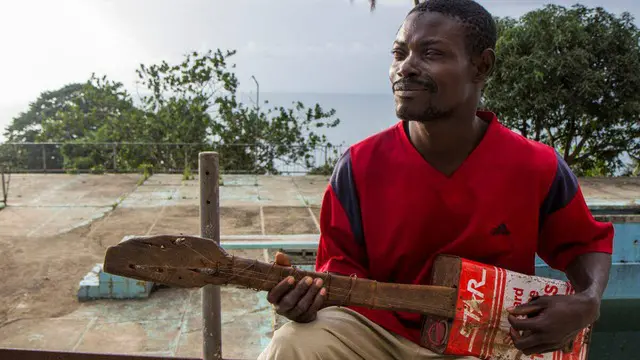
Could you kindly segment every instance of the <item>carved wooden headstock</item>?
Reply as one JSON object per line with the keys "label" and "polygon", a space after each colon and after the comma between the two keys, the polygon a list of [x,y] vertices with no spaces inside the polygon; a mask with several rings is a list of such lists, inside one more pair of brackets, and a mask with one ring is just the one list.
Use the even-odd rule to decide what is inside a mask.
{"label": "carved wooden headstock", "polygon": [[209,284],[220,285],[228,283],[232,273],[226,269],[230,268],[233,259],[226,251],[213,241],[193,236],[156,235],[152,236],[127,236],[118,244],[107,249],[104,264],[104,272],[140,280],[152,281],[172,286],[197,288]]}

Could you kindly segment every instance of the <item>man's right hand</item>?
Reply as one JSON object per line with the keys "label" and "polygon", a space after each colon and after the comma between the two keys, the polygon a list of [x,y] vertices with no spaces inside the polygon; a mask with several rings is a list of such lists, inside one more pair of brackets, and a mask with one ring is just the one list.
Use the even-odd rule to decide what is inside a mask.
{"label": "man's right hand", "polygon": [[[268,294],[267,299],[275,308],[277,313],[287,318],[292,321],[305,323],[315,320],[318,311],[322,308],[326,295],[326,289],[321,287],[323,284],[322,279],[318,278],[314,280],[308,276],[302,279],[296,284],[294,278],[289,276],[272,288]],[[290,260],[285,254],[278,252],[275,257],[275,264],[283,266],[291,266]]]}

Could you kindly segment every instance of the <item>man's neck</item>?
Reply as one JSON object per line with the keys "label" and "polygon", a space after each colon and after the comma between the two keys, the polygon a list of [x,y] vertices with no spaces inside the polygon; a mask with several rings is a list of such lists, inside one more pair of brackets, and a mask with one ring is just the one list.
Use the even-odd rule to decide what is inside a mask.
{"label": "man's neck", "polygon": [[409,136],[413,145],[426,161],[430,163],[433,167],[447,176],[450,176],[464,161],[480,142],[489,124],[476,116],[475,113],[461,117],[461,116],[429,122],[424,122],[412,121],[408,123]]}

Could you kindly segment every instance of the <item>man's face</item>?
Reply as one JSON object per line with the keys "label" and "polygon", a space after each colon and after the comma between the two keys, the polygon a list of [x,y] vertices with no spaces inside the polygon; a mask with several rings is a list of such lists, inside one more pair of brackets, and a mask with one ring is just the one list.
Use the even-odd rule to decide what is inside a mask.
{"label": "man's face", "polygon": [[462,24],[454,19],[438,13],[425,12],[427,13],[413,13],[407,17],[393,44],[393,61],[390,68],[390,77],[396,105],[396,113],[399,118],[406,121],[412,120],[426,122],[440,119],[450,115],[458,106],[472,100],[477,89],[476,84],[472,81],[474,73],[465,42],[465,30]]}

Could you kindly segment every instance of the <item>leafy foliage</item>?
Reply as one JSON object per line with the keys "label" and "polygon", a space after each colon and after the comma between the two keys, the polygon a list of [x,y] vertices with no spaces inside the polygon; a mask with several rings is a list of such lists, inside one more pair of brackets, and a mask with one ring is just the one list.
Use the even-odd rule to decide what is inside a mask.
{"label": "leafy foliage", "polygon": [[28,110],[19,114],[7,128],[4,134],[10,142],[34,142],[39,133],[43,120],[55,115],[59,111],[64,111],[72,104],[75,99],[81,95],[84,85],[76,83],[67,85],[55,91],[45,91],[34,102],[30,103]]}
{"label": "leafy foliage", "polygon": [[577,5],[570,8],[548,5],[541,9],[530,12],[517,20],[508,18],[498,19],[499,38],[497,46],[497,68],[485,90],[483,104],[496,112],[505,124],[525,136],[545,143],[557,149],[572,168],[580,175],[611,175],[625,171],[624,159],[629,156],[637,158],[640,153],[640,50],[640,34],[630,14],[624,13],[619,18],[599,7],[593,8]]}
{"label": "leafy foliage", "polygon": [[69,169],[98,171],[111,165],[113,151],[111,146],[97,145],[92,143],[118,140],[105,138],[105,133],[121,132],[131,127],[126,125],[131,119],[141,116],[140,111],[135,108],[131,98],[121,83],[110,81],[105,77],[99,78],[94,74],[80,90],[74,98],[70,100],[66,107],[57,111],[42,120],[41,130],[36,137],[37,142],[60,142],[64,143],[59,150],[64,160],[64,168]]}
{"label": "leafy foliage", "polygon": [[[29,103],[29,109],[25,112],[19,114],[6,129],[4,134],[9,142],[35,142],[42,130],[42,124],[44,120],[56,115],[60,111],[64,111],[71,107],[76,98],[81,96],[84,87],[83,84],[73,83],[54,91],[45,91],[33,102]],[[19,168],[29,168],[42,166],[43,163],[42,152],[33,147],[26,148],[25,147],[5,146],[0,147],[0,156],[1,164],[8,167]],[[52,156],[61,156],[58,150],[54,149]]]}
{"label": "leafy foliage", "polygon": [[[298,102],[290,109],[282,107],[269,109],[265,112],[238,102],[236,94],[238,81],[234,74],[228,70],[227,58],[234,55],[234,51],[223,52],[219,51],[200,54],[196,52],[187,55],[182,63],[171,66],[165,62],[148,67],[142,66],[137,72],[144,85],[153,93],[143,99],[149,113],[155,113],[158,135],[171,126],[177,127],[172,134],[172,141],[202,144],[202,148],[185,147],[185,159],[196,159],[188,151],[201,151],[209,148],[219,151],[222,155],[220,162],[221,169],[255,173],[277,173],[277,162],[290,163],[304,161],[307,166],[316,147],[328,144],[326,137],[318,135],[312,130],[321,127],[336,127],[339,123],[338,119],[324,121],[336,115],[334,110],[326,112],[317,104],[311,109]],[[209,147],[206,140],[210,138],[216,140]],[[185,168],[197,165],[194,163],[185,163]],[[176,119],[182,121],[176,125]]]}
{"label": "leafy foliage", "polygon": [[331,145],[325,137],[315,133],[320,128],[337,126],[340,121],[336,119],[334,110],[325,111],[319,104],[309,108],[297,101],[291,108],[277,107],[265,110],[249,107],[237,101],[236,92],[239,83],[228,60],[236,51],[218,51],[194,52],[185,55],[183,61],[173,65],[163,61],[158,64],[142,65],[136,70],[141,87],[145,89],[137,106],[121,83],[93,76],[84,84],[73,84],[53,92],[46,92],[8,127],[6,135],[11,142],[64,142],[60,149],[45,145],[38,145],[23,154],[15,154],[11,144],[0,148],[0,155],[31,168],[42,168],[42,153],[54,159],[63,158],[62,166],[70,172],[84,170],[97,173],[116,168],[132,169],[147,168],[151,163],[157,169],[190,172],[190,168],[197,168],[197,152],[215,150],[221,153],[221,169],[257,173],[276,173],[279,163],[297,163],[307,167],[313,166],[313,151],[318,147]]}
{"label": "leafy foliage", "polygon": [[[325,112],[319,104],[312,108],[307,108],[300,102],[294,103],[292,108],[276,107],[264,112],[237,103],[233,97],[229,102],[220,102],[220,122],[213,124],[220,139],[219,143],[224,149],[225,158],[221,166],[225,168],[234,168],[241,171],[263,173],[277,173],[277,162],[296,163],[311,169],[313,165],[313,153],[316,148],[331,146],[324,135],[318,135],[312,130],[323,127],[336,127],[340,122],[338,118],[328,122],[323,120],[335,116],[335,109]],[[252,145],[247,147],[242,144]]]}

